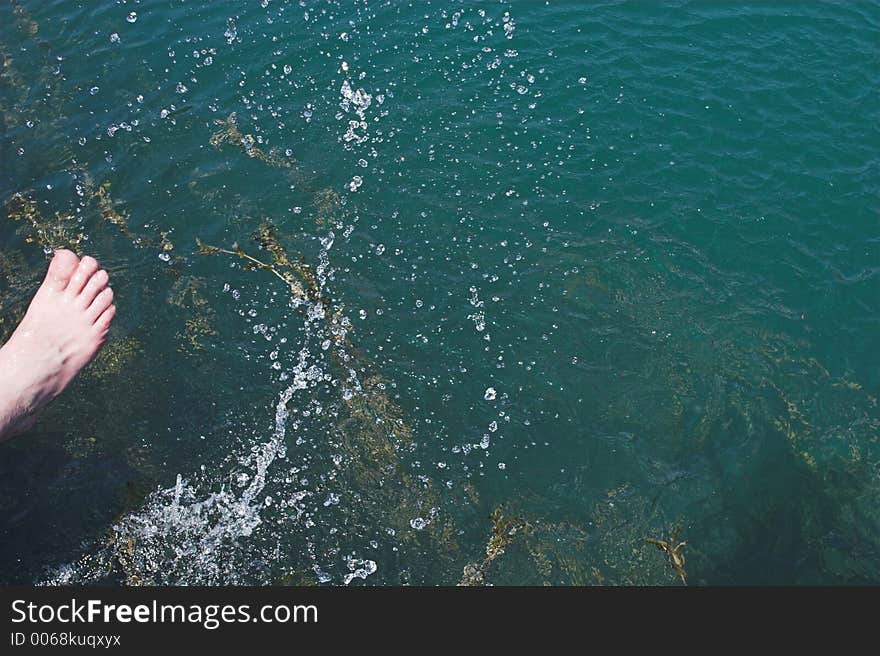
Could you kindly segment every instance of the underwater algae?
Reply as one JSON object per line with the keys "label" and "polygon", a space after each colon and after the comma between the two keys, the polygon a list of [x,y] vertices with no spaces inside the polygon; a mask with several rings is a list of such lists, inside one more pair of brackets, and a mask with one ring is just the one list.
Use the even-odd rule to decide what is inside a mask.
{"label": "underwater algae", "polygon": [[207,286],[206,280],[198,277],[189,276],[177,278],[174,283],[168,295],[167,301],[170,305],[183,309],[185,313],[183,329],[175,333],[179,343],[179,351],[187,353],[200,351],[205,347],[205,340],[218,334],[215,326],[216,314],[205,295],[205,290]]}
{"label": "underwater algae", "polygon": [[216,148],[220,149],[223,145],[233,145],[239,147],[248,157],[260,160],[272,166],[282,168],[293,168],[294,162],[285,158],[274,150],[264,151],[257,146],[258,140],[250,134],[243,134],[239,129],[237,123],[237,115],[234,111],[225,119],[215,119],[214,123],[221,128],[210,137],[209,143]]}
{"label": "underwater algae", "polygon": [[678,542],[678,536],[680,531],[680,527],[676,527],[671,534],[668,540],[663,540],[651,538],[643,538],[646,543],[654,545],[659,550],[666,554],[670,565],[679,576],[683,584],[687,584],[685,571],[684,567],[685,559],[682,549],[687,544],[684,541]]}
{"label": "underwater algae", "polygon": [[[494,561],[504,554],[506,549],[512,544],[518,533],[528,529],[528,524],[519,516],[505,516],[500,506],[491,514],[492,528],[490,537],[485,549],[485,556],[481,561],[467,564],[464,568],[459,586],[469,586],[482,585],[486,583],[489,568]],[[549,564],[544,557],[538,555],[539,567],[547,573]]]}
{"label": "underwater algae", "polygon": [[304,302],[308,299],[319,302],[319,288],[314,275],[304,262],[296,263],[288,260],[285,250],[278,244],[273,226],[264,223],[254,235],[254,240],[272,255],[272,264],[268,263],[248,254],[235,243],[229,249],[211,245],[197,239],[198,255],[211,255],[221,253],[236,256],[246,261],[244,265],[244,270],[252,270],[257,269],[269,271],[287,285],[294,298]]}
{"label": "underwater algae", "polygon": [[127,218],[116,209],[116,203],[111,197],[109,193],[110,183],[106,181],[93,191],[94,186],[91,182],[91,178],[86,174],[85,194],[90,197],[93,193],[97,202],[102,219],[118,227],[123,234],[128,234],[128,223]]}
{"label": "underwater algae", "polygon": [[44,218],[38,209],[36,202],[31,196],[20,193],[16,193],[5,202],[5,210],[8,218],[22,224],[21,230],[25,235],[25,241],[36,244],[44,249],[53,250],[57,248],[65,248],[76,251],[85,238],[85,234],[82,225],[75,215],[66,213],[55,212],[53,218],[49,219]]}
{"label": "underwater algae", "polygon": [[315,192],[313,203],[316,215],[315,221],[318,228],[329,228],[334,224],[334,220],[342,206],[343,201],[338,192],[331,188],[326,188]]}
{"label": "underwater algae", "polygon": [[16,0],[9,0],[13,7],[12,11],[17,23],[17,27],[30,36],[36,36],[39,31],[39,25],[32,17],[29,11],[21,3]]}

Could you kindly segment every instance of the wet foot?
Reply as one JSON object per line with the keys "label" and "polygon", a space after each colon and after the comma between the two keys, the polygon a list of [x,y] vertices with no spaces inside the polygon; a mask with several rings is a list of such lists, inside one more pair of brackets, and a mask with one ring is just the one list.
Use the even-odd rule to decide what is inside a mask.
{"label": "wet foot", "polygon": [[36,414],[65,389],[76,375],[97,353],[103,344],[115,313],[112,290],[108,287],[109,275],[100,269],[96,260],[87,256],[80,259],[69,250],[57,250],[42,284],[33,299],[22,321],[8,341],[0,349],[0,442],[27,429],[34,423]]}

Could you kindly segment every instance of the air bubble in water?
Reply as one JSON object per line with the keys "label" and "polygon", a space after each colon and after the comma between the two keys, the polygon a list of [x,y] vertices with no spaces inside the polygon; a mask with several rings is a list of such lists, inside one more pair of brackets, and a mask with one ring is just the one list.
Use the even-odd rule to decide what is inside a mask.
{"label": "air bubble in water", "polygon": [[227,18],[227,28],[224,33],[228,44],[232,44],[237,36],[237,30],[235,22],[232,18]]}
{"label": "air bubble in water", "polygon": [[133,11],[131,11],[126,18],[127,22],[131,23],[135,23],[137,19],[137,13]]}
{"label": "air bubble in water", "polygon": [[347,585],[355,578],[365,579],[377,570],[377,566],[374,560],[360,560],[348,557],[347,562],[349,569],[351,573],[346,575],[343,580],[344,584]]}

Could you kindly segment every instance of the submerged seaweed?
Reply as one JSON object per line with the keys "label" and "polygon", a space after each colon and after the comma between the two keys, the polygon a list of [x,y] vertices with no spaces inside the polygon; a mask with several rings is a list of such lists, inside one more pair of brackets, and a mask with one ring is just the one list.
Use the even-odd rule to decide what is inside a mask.
{"label": "submerged seaweed", "polygon": [[[127,234],[128,224],[127,217],[123,216],[116,208],[116,204],[109,195],[110,182],[106,181],[100,185],[94,193],[102,218],[110,223],[119,227],[123,234]],[[86,178],[86,194],[88,195],[92,187],[90,183],[90,178]]]}
{"label": "submerged seaweed", "polygon": [[238,128],[236,115],[234,111],[225,119],[216,119],[214,123],[222,128],[210,137],[209,143],[216,148],[220,148],[224,145],[233,145],[239,147],[248,157],[258,159],[278,168],[292,168],[294,163],[280,155],[273,149],[266,152],[257,147],[257,140],[250,134],[243,134]]}
{"label": "submerged seaweed", "polygon": [[486,576],[491,565],[494,561],[504,554],[506,549],[513,543],[517,535],[530,526],[521,516],[505,516],[499,506],[490,517],[492,521],[492,531],[485,550],[486,556],[479,562],[470,563],[464,567],[462,579],[459,583],[460,586],[471,586],[482,585],[486,583]]}
{"label": "submerged seaweed", "polygon": [[342,206],[343,201],[338,192],[330,187],[319,191],[314,194],[315,220],[317,226],[321,228],[328,228],[334,223],[336,214]]}
{"label": "submerged seaweed", "polygon": [[184,328],[175,335],[180,343],[179,351],[190,353],[204,349],[204,340],[217,335],[217,331],[214,327],[215,319],[215,313],[204,294],[205,282],[202,278],[189,277],[176,280],[168,296],[168,303],[174,306],[185,310],[187,314],[184,320]]}
{"label": "submerged seaweed", "polygon": [[30,196],[22,193],[15,193],[5,204],[5,212],[11,220],[23,223],[22,229],[26,242],[37,244],[45,250],[53,250],[57,248],[66,248],[76,251],[81,243],[85,238],[81,223],[73,214],[55,212],[53,219],[47,219],[42,216],[37,207],[36,201]]}
{"label": "submerged seaweed", "polygon": [[230,249],[207,244],[197,239],[198,255],[228,254],[238,257],[246,261],[245,270],[262,270],[269,271],[288,286],[294,298],[300,301],[310,300],[314,302],[322,301],[316,277],[308,265],[303,262],[291,262],[288,258],[285,250],[277,240],[274,228],[268,224],[262,224],[252,238],[264,249],[272,255],[272,263],[265,262],[247,253],[236,242]]}
{"label": "submerged seaweed", "polygon": [[687,542],[677,542],[680,527],[676,527],[673,531],[668,541],[664,540],[649,538],[643,538],[646,543],[654,545],[661,551],[667,555],[670,565],[675,571],[681,579],[683,584],[687,585],[686,574],[684,568],[685,558],[682,550]]}

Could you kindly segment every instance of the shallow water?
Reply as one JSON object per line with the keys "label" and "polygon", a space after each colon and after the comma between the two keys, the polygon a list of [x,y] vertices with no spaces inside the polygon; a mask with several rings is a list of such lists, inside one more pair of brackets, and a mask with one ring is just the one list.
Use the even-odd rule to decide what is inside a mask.
{"label": "shallow water", "polygon": [[[456,584],[469,564],[470,579],[497,584],[681,583],[665,555],[643,539],[682,540],[688,584],[880,582],[880,482],[878,336],[880,169],[880,9],[876,3],[578,3],[120,2],[109,4],[20,0],[0,5],[0,196],[6,208],[0,224],[0,337],[7,335],[46,267],[45,249],[69,244],[96,256],[111,274],[119,311],[110,344],[28,436],[0,448],[0,581],[10,582]],[[292,263],[294,285],[227,253],[198,256],[196,240],[272,262],[251,234],[270,223]],[[487,556],[496,508],[514,523],[495,522],[505,551]]]}

